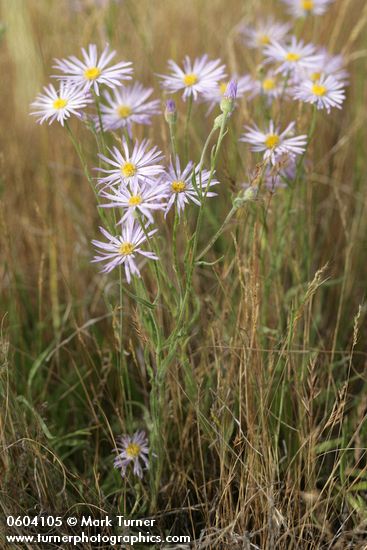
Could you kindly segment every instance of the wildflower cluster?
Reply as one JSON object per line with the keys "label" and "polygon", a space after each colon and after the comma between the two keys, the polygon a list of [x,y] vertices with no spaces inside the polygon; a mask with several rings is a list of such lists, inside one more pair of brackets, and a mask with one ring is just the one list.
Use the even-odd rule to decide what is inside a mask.
{"label": "wildflower cluster", "polygon": [[[291,34],[292,24],[276,22],[272,17],[257,21],[254,26],[242,23],[237,28],[240,39],[247,47],[259,50],[262,58],[252,82],[251,91],[247,97],[248,101],[260,96],[267,111],[270,122],[266,127],[259,128],[257,124],[246,125],[244,133],[239,140],[250,144],[252,151],[263,153],[263,158],[266,165],[263,171],[263,183],[268,190],[282,187],[296,176],[295,158],[305,152],[310,135],[296,135],[296,121],[289,122],[284,130],[272,115],[272,109],[275,102],[298,101],[305,104],[310,103],[318,110],[323,109],[329,114],[332,108],[340,109],[345,99],[345,90],[348,74],[344,67],[344,60],[341,55],[331,55],[326,49],[304,41]],[[297,18],[323,14],[334,0],[281,0],[287,5],[289,13]]]}
{"label": "wildflower cluster", "polygon": [[[74,56],[55,61],[54,68],[60,72],[52,77],[60,81],[58,88],[48,85],[32,104],[32,112],[40,123],[57,121],[67,128],[76,142],[67,121],[72,114],[83,120],[95,136],[99,151],[95,178],[88,177],[98,197],[98,207],[103,223],[99,229],[105,240],[92,240],[96,253],[92,261],[104,264],[102,271],[108,273],[117,267],[123,270],[128,284],[139,276],[142,263],[159,260],[156,234],[170,211],[174,210],[175,229],[189,203],[200,208],[195,231],[199,231],[204,202],[217,194],[216,167],[219,149],[235,107],[241,101],[258,101],[267,115],[267,123],[246,121],[243,134],[237,140],[249,145],[251,151],[261,154],[263,167],[260,177],[265,188],[271,190],[285,186],[296,174],[296,159],[305,153],[312,132],[300,133],[295,120],[280,119],[285,109],[279,109],[280,102],[294,101],[313,104],[316,109],[325,109],[328,114],[333,107],[340,109],[345,98],[345,88],[348,76],[341,56],[336,56],[291,34],[292,25],[268,18],[253,25],[239,24],[238,33],[243,45],[258,50],[261,61],[253,74],[230,73],[220,59],[212,59],[206,54],[193,60],[186,56],[181,66],[172,60],[168,61],[169,74],[157,74],[162,90],[167,94],[179,93],[187,104],[185,136],[185,155],[180,155],[176,139],[178,120],[176,104],[173,99],[167,99],[164,113],[171,139],[171,154],[166,157],[159,147],[147,139],[136,139],[135,126],[150,126],[153,117],[161,113],[160,99],[152,99],[153,90],[136,81],[132,82],[133,64],[127,60],[112,64],[116,53],[106,46],[100,55],[94,43],[82,51],[82,58]],[[207,105],[207,115],[219,108],[199,159],[190,159],[187,138],[193,103]],[[147,465],[147,441],[143,431],[132,437],[122,438],[115,464],[124,473],[129,462],[133,462],[135,475],[142,476],[139,458]],[[323,14],[333,0],[282,0],[294,18]],[[195,260],[197,237],[196,233],[193,248],[190,252],[191,266],[185,273],[189,290]],[[227,219],[244,200],[255,195],[241,191],[233,201],[234,206]],[[211,150],[209,169],[203,167]],[[186,301],[181,295],[181,311]],[[216,135],[216,145],[211,144]]]}

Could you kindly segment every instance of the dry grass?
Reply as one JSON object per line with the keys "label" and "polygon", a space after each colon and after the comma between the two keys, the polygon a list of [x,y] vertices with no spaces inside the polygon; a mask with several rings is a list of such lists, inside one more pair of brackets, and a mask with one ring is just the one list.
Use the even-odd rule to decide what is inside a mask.
{"label": "dry grass", "polygon": [[[127,425],[116,363],[119,349],[118,311],[107,303],[116,303],[115,277],[102,277],[89,261],[98,224],[95,201],[65,132],[57,126],[39,128],[28,115],[29,103],[48,78],[53,58],[78,52],[81,45],[109,41],[125,59],[132,59],[138,79],[159,89],[153,73],[165,71],[166,59],[209,52],[212,57],[221,56],[232,69],[245,73],[257,61],[237,43],[233,29],[242,16],[251,20],[268,9],[279,14],[279,2],[227,0],[125,0],[106,11],[97,7],[74,13],[69,7],[70,1],[2,0],[2,17],[7,29],[0,45],[1,81],[1,158],[0,195],[2,300],[0,390],[3,411],[0,420],[1,507],[3,514],[65,513],[69,510],[149,515],[159,518],[161,531],[192,535],[198,548],[325,549],[367,548],[366,310],[366,91],[365,77],[367,8],[363,0],[337,0],[329,14],[304,29],[305,36],[347,55],[351,76],[347,102],[342,112],[319,116],[304,175],[296,188],[285,190],[242,209],[205,260],[220,262],[197,269],[193,282],[197,299],[188,304],[192,324],[167,372],[161,433],[164,457],[160,494],[153,510],[148,484],[123,483],[111,466],[114,436],[142,425],[151,428],[147,363],[154,363],[154,348],[139,308],[129,298],[124,299],[124,350],[136,425]],[[224,190],[213,204],[202,244],[207,243],[230,209],[230,192],[238,188],[254,167],[253,156],[235,142],[243,124],[259,117],[250,104],[242,104],[226,139],[218,173]],[[211,124],[197,107],[191,131],[191,154],[197,156]],[[162,119],[149,132],[167,155],[170,141]],[[163,306],[156,315],[166,335],[174,329],[174,317]],[[96,149],[90,136],[79,130],[93,164]],[[308,128],[310,110],[294,112],[301,127]],[[186,234],[179,234],[179,250],[183,254]],[[168,222],[161,242],[169,238],[172,222]],[[147,274],[147,285],[154,296],[154,279]]]}

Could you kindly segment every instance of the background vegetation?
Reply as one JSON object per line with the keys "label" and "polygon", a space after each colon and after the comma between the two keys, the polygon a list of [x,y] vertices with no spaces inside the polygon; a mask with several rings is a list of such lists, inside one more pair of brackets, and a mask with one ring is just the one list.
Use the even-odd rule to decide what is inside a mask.
{"label": "background vegetation", "polygon": [[[125,482],[112,467],[115,436],[152,425],[149,403],[150,386],[145,364],[155,353],[137,304],[125,297],[122,335],[134,420],[128,420],[117,366],[120,341],[116,276],[102,276],[90,260],[93,253],[90,239],[97,237],[98,217],[95,201],[67,135],[60,126],[38,127],[29,116],[29,103],[48,80],[53,58],[79,53],[81,45],[110,42],[122,59],[134,61],[135,78],[156,88],[156,97],[163,97],[154,73],[165,73],[168,57],[180,61],[184,55],[219,57],[240,74],[253,70],[258,60],[254,52],[243,47],[234,30],[242,17],[250,22],[270,12],[285,19],[281,2],[253,0],[146,0],[103,3],[35,0],[3,0],[1,18],[6,27],[0,46],[1,81],[0,233],[1,251],[0,481],[1,514],[67,513],[124,513],[132,517],[155,516],[163,533],[190,534],[196,541],[196,548],[367,548],[366,303],[366,103],[367,7],[364,0],[337,0],[325,17],[309,20],[298,34],[347,57],[350,82],[343,111],[319,115],[301,181],[242,208],[205,260],[215,264],[200,266],[193,280],[196,298],[190,304],[191,332],[180,336],[186,344],[169,365],[164,396],[164,420],[160,433],[164,457],[159,495],[153,501],[149,483],[129,477]],[[237,139],[245,122],[260,121],[261,109],[243,101],[236,112],[224,142],[218,174],[221,185],[218,198],[210,202],[202,246],[208,242],[231,208],[231,193],[240,188],[256,165],[252,154]],[[205,118],[205,106],[195,106],[190,131],[190,156],[197,160],[213,120]],[[163,117],[157,117],[149,132],[153,140],[169,155],[169,135]],[[90,155],[91,166],[96,162],[94,138],[76,124],[72,125]],[[169,258],[172,222],[169,218],[162,235],[162,256]],[[162,308],[158,318],[167,335],[175,328],[172,316]],[[310,123],[311,109],[296,110],[293,114],[306,131]],[[186,106],[179,100],[179,132],[183,134]],[[184,254],[185,230],[179,233],[179,254]],[[154,279],[146,272],[147,287],[154,292]]]}

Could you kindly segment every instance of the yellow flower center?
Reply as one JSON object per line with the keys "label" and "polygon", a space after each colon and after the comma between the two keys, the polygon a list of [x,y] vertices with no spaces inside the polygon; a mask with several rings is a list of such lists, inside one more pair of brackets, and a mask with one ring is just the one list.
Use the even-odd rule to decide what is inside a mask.
{"label": "yellow flower center", "polygon": [[134,458],[138,457],[141,451],[141,447],[138,444],[134,443],[130,443],[126,448],[126,453],[130,458]]}
{"label": "yellow flower center", "polygon": [[131,206],[136,206],[142,203],[142,199],[140,195],[134,195],[130,197],[128,203]]}
{"label": "yellow flower center", "polygon": [[121,171],[124,177],[129,178],[127,177],[131,177],[135,175],[137,171],[136,167],[133,163],[127,162],[125,164],[121,166]]}
{"label": "yellow flower center", "polygon": [[122,243],[119,248],[119,253],[124,256],[130,255],[133,253],[134,249],[134,244],[133,244],[129,242],[124,242],[126,243]]}
{"label": "yellow flower center", "polygon": [[314,7],[314,0],[301,0],[301,4],[303,9],[306,11],[311,11]]}
{"label": "yellow flower center", "polygon": [[127,105],[119,105],[117,108],[117,114],[122,118],[127,118],[132,112],[132,108]]}
{"label": "yellow flower center", "polygon": [[101,74],[101,70],[97,67],[89,67],[91,68],[87,68],[84,72],[84,77],[88,80],[93,80],[97,79],[100,75]]}
{"label": "yellow flower center", "polygon": [[321,77],[321,72],[315,72],[313,73],[312,73],[310,77],[313,82],[318,81]]}
{"label": "yellow flower center", "polygon": [[59,110],[63,108],[67,105],[68,101],[64,99],[60,98],[57,98],[53,103],[53,108],[57,110]]}
{"label": "yellow flower center", "polygon": [[285,57],[286,60],[291,62],[295,62],[299,60],[301,58],[300,54],[293,52],[288,52]]}
{"label": "yellow flower center", "polygon": [[326,87],[316,83],[312,86],[312,93],[317,96],[324,96],[327,91],[327,89]]}
{"label": "yellow flower center", "polygon": [[171,188],[173,192],[178,193],[185,191],[186,187],[186,183],[180,180],[176,180],[178,181],[173,181],[171,184]]}
{"label": "yellow flower center", "polygon": [[198,82],[198,78],[196,74],[192,73],[191,73],[184,75],[183,80],[185,85],[188,86],[192,86]]}
{"label": "yellow flower center", "polygon": [[278,135],[274,134],[270,134],[266,137],[265,142],[265,144],[267,148],[271,149],[275,147],[279,144],[280,139]]}
{"label": "yellow flower center", "polygon": [[260,44],[265,45],[269,44],[270,42],[270,37],[266,34],[262,34],[264,35],[260,35],[259,40]]}
{"label": "yellow flower center", "polygon": [[264,91],[270,91],[274,89],[276,84],[276,83],[275,79],[271,78],[265,78],[262,83],[262,87]]}
{"label": "yellow flower center", "polygon": [[223,95],[225,94],[227,87],[227,83],[225,82],[223,82],[219,84],[219,86],[220,94]]}

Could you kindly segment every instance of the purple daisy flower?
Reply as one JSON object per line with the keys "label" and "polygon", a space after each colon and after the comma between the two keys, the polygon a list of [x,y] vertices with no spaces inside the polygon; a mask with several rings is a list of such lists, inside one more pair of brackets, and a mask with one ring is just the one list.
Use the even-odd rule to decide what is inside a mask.
{"label": "purple daisy flower", "polygon": [[148,470],[149,466],[148,458],[149,454],[148,440],[144,431],[137,431],[131,436],[127,435],[118,437],[115,451],[118,453],[116,458],[114,460],[114,468],[119,469],[122,477],[126,477],[126,470],[131,462],[133,465],[133,473],[141,479],[143,476],[143,467]]}
{"label": "purple daisy flower", "polygon": [[132,275],[140,277],[140,272],[136,262],[136,255],[138,254],[152,260],[158,260],[158,258],[154,253],[147,251],[141,249],[141,245],[157,231],[157,228],[148,232],[148,225],[144,229],[134,220],[128,220],[122,229],[121,234],[116,236],[112,235],[101,226],[100,231],[106,238],[108,242],[93,240],[92,243],[98,250],[98,255],[93,258],[92,262],[107,262],[102,271],[107,273],[111,272],[114,268],[120,265],[124,265],[127,282],[130,283]]}

